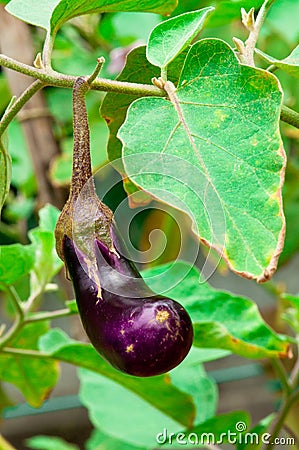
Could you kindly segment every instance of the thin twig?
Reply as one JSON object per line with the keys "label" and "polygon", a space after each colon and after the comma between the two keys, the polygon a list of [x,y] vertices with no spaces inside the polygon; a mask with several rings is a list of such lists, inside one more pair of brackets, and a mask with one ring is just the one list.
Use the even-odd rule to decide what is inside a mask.
{"label": "thin twig", "polygon": [[277,373],[282,386],[282,389],[284,393],[287,397],[291,394],[291,389],[292,391],[288,378],[287,373],[283,365],[279,359],[271,358],[271,362]]}
{"label": "thin twig", "polygon": [[22,306],[22,302],[18,295],[18,294],[13,286],[7,286],[6,288],[7,292],[9,292],[16,314],[15,321],[5,334],[1,337],[0,342],[0,349],[3,345],[4,346],[16,336],[19,332],[23,326],[24,320],[24,311]]}
{"label": "thin twig", "polygon": [[12,120],[21,109],[32,96],[42,88],[46,85],[41,80],[36,80],[22,93],[18,99],[14,101],[11,105],[5,112],[1,119],[0,124],[0,136],[2,135]]}
{"label": "thin twig", "polygon": [[72,311],[69,309],[65,308],[60,310],[48,312],[44,312],[36,313],[31,316],[26,317],[26,324],[39,321],[46,320],[52,320],[58,318],[66,317],[72,315],[77,314],[77,312],[76,311]]}

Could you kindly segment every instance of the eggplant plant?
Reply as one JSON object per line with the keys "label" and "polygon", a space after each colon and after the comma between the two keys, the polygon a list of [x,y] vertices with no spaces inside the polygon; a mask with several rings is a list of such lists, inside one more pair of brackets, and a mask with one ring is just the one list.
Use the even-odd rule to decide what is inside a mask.
{"label": "eggplant plant", "polygon": [[[76,449],[78,443],[71,444],[52,436],[34,436],[38,413],[53,406],[51,393],[58,382],[62,362],[73,366],[81,384],[75,400],[87,409],[94,431],[84,446],[89,450],[103,449],[152,450],[160,447],[221,449],[223,444],[233,444],[237,450],[269,450],[281,445],[294,446],[299,435],[297,415],[299,396],[299,289],[295,272],[299,246],[298,224],[299,172],[298,156],[299,102],[297,82],[299,76],[297,2],[290,0],[237,0],[233,2],[204,0],[195,5],[194,1],[161,0],[58,0],[47,2],[12,0],[0,3],[0,202],[2,218],[0,225],[0,410],[4,419],[0,439],[0,449],[9,450],[19,445],[7,422],[29,406],[37,408],[26,447]],[[259,373],[258,388],[269,379],[276,387],[271,414],[265,417],[249,401],[258,395],[255,389],[243,397],[243,409],[232,399],[233,406],[225,404],[217,389],[218,371],[210,373],[204,363],[212,361],[221,369],[223,359],[232,356],[246,366],[246,373]],[[31,39],[38,55],[31,62],[23,63]],[[131,241],[126,219],[132,215],[137,222]],[[83,328],[79,338],[70,316],[81,318]],[[7,385],[17,387],[26,402],[18,409],[19,398]],[[266,298],[273,308],[268,316],[263,303]],[[232,377],[236,379],[241,371],[235,366]],[[67,397],[62,402],[67,411]]]}

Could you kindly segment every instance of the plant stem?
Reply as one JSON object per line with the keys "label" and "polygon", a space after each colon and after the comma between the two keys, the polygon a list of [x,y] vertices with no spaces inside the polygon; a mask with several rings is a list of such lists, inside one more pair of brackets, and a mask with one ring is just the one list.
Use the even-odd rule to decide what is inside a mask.
{"label": "plant stem", "polygon": [[276,371],[279,377],[282,387],[284,393],[287,398],[290,395],[292,390],[290,385],[286,371],[283,365],[279,359],[272,358],[271,360],[272,364]]}
{"label": "plant stem", "polygon": [[54,44],[55,37],[50,31],[47,31],[42,54],[42,62],[44,66],[49,71],[53,70],[52,69],[51,62],[51,57]]}
{"label": "plant stem", "polygon": [[22,93],[18,99],[14,101],[11,105],[5,112],[1,119],[0,124],[0,137],[4,132],[9,124],[16,115],[29,99],[39,90],[46,85],[40,80],[36,80]]}
{"label": "plant stem", "polygon": [[249,36],[245,42],[245,46],[242,53],[240,53],[240,59],[243,64],[246,64],[254,67],[254,56],[255,48],[261,29],[266,17],[268,11],[274,0],[265,0],[259,11],[255,21],[254,25],[250,31]]}
{"label": "plant stem", "polygon": [[297,342],[297,358],[294,366],[291,372],[289,379],[289,381],[294,389],[296,388],[298,383],[299,383],[299,337],[298,335],[296,336]]}
{"label": "plant stem", "polygon": [[299,129],[299,113],[295,111],[284,105],[282,105],[280,119],[285,122]]}
{"label": "plant stem", "polygon": [[76,314],[78,313],[65,308],[60,310],[48,312],[44,312],[36,313],[31,316],[27,317],[25,321],[26,324],[39,321],[46,320],[52,320],[58,318],[65,317]]}
{"label": "plant stem", "polygon": [[3,450],[18,450],[10,444],[3,436],[3,435],[0,434],[0,449]]}
{"label": "plant stem", "polygon": [[[0,65],[33,77],[44,82],[44,84],[58,87],[73,88],[75,82],[77,78],[76,76],[72,76],[59,73],[55,71],[49,71],[35,68],[15,60],[0,53]],[[118,81],[100,78],[96,78],[91,84],[90,89],[95,90],[109,92],[115,92],[147,96],[165,96],[165,92],[155,86],[151,85]]]}
{"label": "plant stem", "polygon": [[22,303],[14,287],[13,286],[9,286],[6,288],[9,293],[10,294],[13,305],[16,311],[16,316],[15,320],[13,324],[5,334],[1,337],[0,342],[0,348],[2,347],[17,335],[22,327],[23,327],[24,319],[24,311],[22,305]]}
{"label": "plant stem", "polygon": [[283,428],[285,419],[290,409],[295,402],[299,400],[299,389],[298,389],[292,393],[282,404],[282,405],[270,427],[268,431],[268,432],[271,436],[270,437],[271,442],[270,442],[262,447],[262,450],[269,450],[274,448],[273,442],[275,441],[275,438],[277,438],[279,434],[281,429]]}

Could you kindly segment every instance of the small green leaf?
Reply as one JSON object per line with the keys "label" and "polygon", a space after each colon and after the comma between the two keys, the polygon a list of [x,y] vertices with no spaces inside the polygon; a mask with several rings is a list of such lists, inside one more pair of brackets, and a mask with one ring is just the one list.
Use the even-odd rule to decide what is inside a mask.
{"label": "small green leaf", "polygon": [[69,312],[76,313],[78,312],[78,308],[76,300],[69,300],[71,301],[66,301],[65,303],[66,307],[71,311]]}
{"label": "small green leaf", "polygon": [[157,25],[150,34],[147,49],[147,58],[150,63],[161,68],[165,68],[171,61],[188,46],[203,27],[206,19],[214,9],[213,7],[208,7],[200,10],[189,12],[167,20]]}
{"label": "small green leaf", "polygon": [[11,159],[6,149],[6,146],[2,137],[0,139],[0,213],[8,193],[9,192],[11,176]]}
{"label": "small green leaf", "polygon": [[53,277],[60,269],[63,265],[63,263],[59,258],[56,252],[55,245],[55,240],[54,233],[55,225],[59,215],[59,210],[51,205],[47,205],[39,211],[40,226],[30,231],[29,234],[30,240],[34,243],[36,250],[36,256],[34,265],[31,274],[31,296],[39,295],[44,289],[47,284],[51,281]]}
{"label": "small green leaf", "polygon": [[182,392],[170,383],[168,375],[164,375],[142,379],[125,375],[116,370],[103,360],[91,345],[80,343],[71,339],[64,333],[60,330],[53,329],[40,339],[40,350],[48,353],[55,359],[73,364],[77,366],[92,370],[115,384],[119,384],[122,388],[132,392],[136,396],[140,397],[144,403],[148,404],[150,408],[160,411],[161,416],[169,416],[173,422],[176,421],[186,426],[190,426],[193,422],[195,410],[193,402],[190,396]]}
{"label": "small green leaf", "polygon": [[[194,346],[202,348],[226,349],[248,358],[281,357],[288,357],[289,344],[286,337],[276,334],[263,320],[255,303],[245,298],[214,289],[206,282],[201,284],[198,270],[181,261],[174,264],[169,264],[148,270],[143,274],[148,285],[156,292],[170,297],[183,304],[189,313],[193,322],[194,330]],[[174,287],[165,292],[165,276]],[[172,281],[171,276],[175,277]]]}
{"label": "small green leaf", "polygon": [[12,284],[21,278],[28,273],[32,268],[34,264],[35,256],[35,245],[23,245],[16,243],[18,244],[4,245],[0,247],[0,282],[8,285]]}
{"label": "small green leaf", "polygon": [[285,58],[281,60],[279,60],[273,57],[268,55],[261,51],[257,49],[256,50],[257,54],[263,58],[267,63],[272,64],[288,73],[290,75],[296,78],[299,78],[299,45],[297,45],[294,50],[290,53],[290,55]]}
{"label": "small green leaf", "polygon": [[[3,381],[14,384],[23,394],[29,404],[34,407],[39,407],[47,397],[50,392],[55,385],[58,379],[58,367],[56,362],[50,360],[18,355],[17,354],[11,355],[0,353],[0,377]],[[26,325],[14,340],[8,344],[9,347],[23,349],[37,349],[37,343],[41,335],[47,332],[49,328],[47,322],[39,322]]]}
{"label": "small green leaf", "polygon": [[20,19],[33,25],[39,26],[55,34],[60,27],[67,21],[74,17],[86,14],[123,11],[136,11],[153,12],[159,14],[166,14],[172,11],[176,5],[176,0],[145,0],[141,2],[137,0],[88,0],[74,0],[71,2],[68,0],[44,0],[42,3],[35,0],[28,0],[25,2],[22,0],[11,0],[6,9],[10,14],[14,15]]}
{"label": "small green leaf", "polygon": [[39,450],[79,450],[79,447],[75,445],[69,443],[62,439],[57,437],[49,436],[38,435],[33,437],[26,440],[26,444],[29,448]]}
{"label": "small green leaf", "polygon": [[130,106],[125,121],[119,130],[118,137],[123,143],[123,159],[126,172],[131,181],[154,196],[191,215],[193,220],[193,230],[204,243],[216,249],[226,261],[231,269],[242,276],[264,281],[273,275],[283,246],[285,220],[282,209],[281,190],[286,160],[279,132],[279,123],[282,95],[278,81],[272,74],[256,68],[240,65],[232,49],[223,41],[216,39],[204,39],[193,45],[188,53],[178,86],[172,93],[172,100],[151,97],[135,100]]}
{"label": "small green leaf", "polygon": [[243,429],[243,432],[247,430],[249,426],[250,420],[248,413],[244,411],[236,411],[216,416],[197,426],[188,431],[182,430],[174,436],[171,436],[168,429],[164,427],[157,439],[158,443],[164,447],[162,448],[194,448],[196,445],[196,448],[206,447],[206,444],[216,445],[228,443],[232,444],[231,440],[236,439],[236,443],[241,439],[242,433],[239,429]]}

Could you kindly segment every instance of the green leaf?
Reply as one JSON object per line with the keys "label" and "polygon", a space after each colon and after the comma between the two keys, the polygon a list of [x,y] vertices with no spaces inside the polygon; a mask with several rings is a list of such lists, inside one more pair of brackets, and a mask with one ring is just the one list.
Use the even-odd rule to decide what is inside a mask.
{"label": "green leaf", "polygon": [[[0,353],[0,377],[3,381],[14,384],[23,394],[29,404],[34,407],[39,407],[47,397],[57,381],[58,377],[58,367],[56,362],[50,360],[18,355],[17,354],[11,355]],[[22,349],[37,349],[37,344],[39,337],[48,331],[48,325],[45,321],[26,325],[14,340],[6,346]]]}
{"label": "green leaf", "polygon": [[9,192],[11,176],[11,159],[8,152],[7,151],[3,138],[0,138],[0,213],[8,193]]}
{"label": "green leaf", "polygon": [[21,278],[28,273],[32,268],[34,264],[35,256],[35,245],[23,245],[16,243],[18,244],[4,245],[0,247],[0,282],[8,285],[12,284]]}
{"label": "green leaf", "polygon": [[200,10],[189,12],[167,20],[157,25],[152,31],[149,37],[147,49],[147,58],[150,63],[161,68],[165,68],[172,60],[188,46],[203,27],[206,19],[214,9],[213,7],[208,7]]}
{"label": "green leaf", "polygon": [[267,63],[272,64],[288,73],[290,75],[296,78],[299,78],[299,45],[297,45],[294,49],[290,54],[290,55],[285,58],[281,60],[279,60],[273,57],[268,55],[261,51],[257,49],[256,50],[257,54],[263,58]]}
{"label": "green leaf", "polygon": [[79,447],[75,445],[71,444],[60,438],[51,436],[37,435],[26,440],[26,446],[27,446],[33,449],[42,450],[79,450]]}
{"label": "green leaf", "polygon": [[[174,263],[147,270],[144,274],[146,283],[156,292],[171,297],[184,305],[191,317],[194,328],[194,345],[201,348],[210,348],[225,349],[248,358],[281,357],[288,357],[289,344],[286,337],[276,334],[263,320],[255,303],[245,298],[214,289],[206,282],[202,283],[197,269],[182,262]],[[165,291],[165,278],[168,283],[175,286]]]}
{"label": "green leaf", "polygon": [[198,363],[198,353],[201,353],[195,348],[193,347],[183,362],[177,367],[170,372],[170,376],[172,384],[182,391],[192,396],[196,409],[196,415],[194,420],[194,424],[198,424],[204,422],[214,416],[217,406],[218,395],[217,394],[217,388],[215,383],[212,379],[208,377],[202,365]]}
{"label": "green leaf", "polygon": [[[155,444],[155,436],[161,429],[161,424],[173,432],[179,431],[181,426],[168,415],[167,416],[137,395],[118,383],[108,378],[85,369],[79,369],[80,387],[79,397],[81,401],[89,411],[90,419],[95,427],[99,428],[109,435],[132,445],[152,448]],[[95,398],[101,398],[100,402],[95,402]]]}
{"label": "green leaf", "polygon": [[[109,160],[113,163],[113,165],[120,173],[124,179],[124,188],[129,196],[129,201],[137,203],[144,204],[148,203],[152,199],[145,192],[139,191],[131,181],[127,179],[121,158],[122,154],[122,145],[117,136],[117,132],[125,120],[128,108],[132,102],[140,96],[117,93],[107,93],[102,104],[101,111],[101,115],[107,122],[110,132],[107,151]],[[158,77],[160,73],[159,69],[149,63],[146,57],[146,47],[142,46],[134,49],[128,54],[126,64],[123,70],[117,78],[118,81],[123,81],[139,83],[145,83],[150,84],[153,77]],[[172,82],[177,83],[183,64],[186,55],[182,53],[168,66],[168,77]],[[138,192],[138,200],[136,196],[137,190]]]}
{"label": "green leaf", "polygon": [[242,276],[263,281],[272,276],[277,264],[277,260],[283,246],[284,222],[281,200],[281,187],[285,164],[285,156],[279,132],[279,121],[282,96],[277,79],[268,72],[239,64],[232,49],[223,41],[216,39],[204,39],[193,45],[189,51],[177,89],[172,94],[172,101],[162,98],[144,98],[134,101],[129,108],[126,120],[119,130],[118,137],[123,143],[124,164],[128,177],[138,186],[162,200],[192,215],[194,231],[204,243],[216,249],[226,261],[231,269]]}
{"label": "green leaf", "polygon": [[33,0],[28,1],[16,0],[11,0],[6,9],[11,14],[26,22],[43,28],[55,34],[60,27],[67,21],[74,17],[86,14],[123,11],[136,11],[153,12],[159,14],[166,14],[172,11],[176,5],[176,0],[144,0],[141,2],[137,0],[89,0],[87,3],[86,0],[74,0],[70,3],[69,0],[43,0],[42,4]]}
{"label": "green leaf", "polygon": [[[236,443],[241,439],[242,433],[238,431],[240,427],[244,427],[243,430],[248,428],[250,420],[248,413],[243,411],[236,411],[216,416],[201,424],[187,431],[183,430],[178,433],[174,436],[170,435],[169,431],[165,426],[157,438],[158,443],[164,447],[162,448],[195,448],[206,447],[206,444],[217,445],[225,443]],[[237,442],[232,442],[234,438]]]}
{"label": "green leaf", "polygon": [[112,383],[119,384],[122,388],[132,392],[135,396],[140,398],[144,404],[148,404],[148,407],[156,410],[160,412],[161,416],[169,416],[173,422],[176,421],[186,426],[190,426],[193,422],[195,410],[193,402],[190,396],[183,393],[174,386],[170,384],[168,375],[163,375],[144,379],[128,376],[119,372],[113,368],[103,360],[91,345],[80,343],[71,339],[60,330],[53,329],[40,339],[40,349],[45,352],[49,353],[55,359],[73,364],[93,371],[105,378]]}
{"label": "green leaf", "polygon": [[31,297],[35,297],[41,293],[47,284],[51,281],[53,277],[60,269],[63,265],[63,263],[58,256],[55,247],[54,229],[59,215],[59,210],[51,205],[47,205],[39,211],[40,226],[30,231],[29,234],[30,240],[34,243],[36,250],[36,256],[34,265],[31,274]]}

